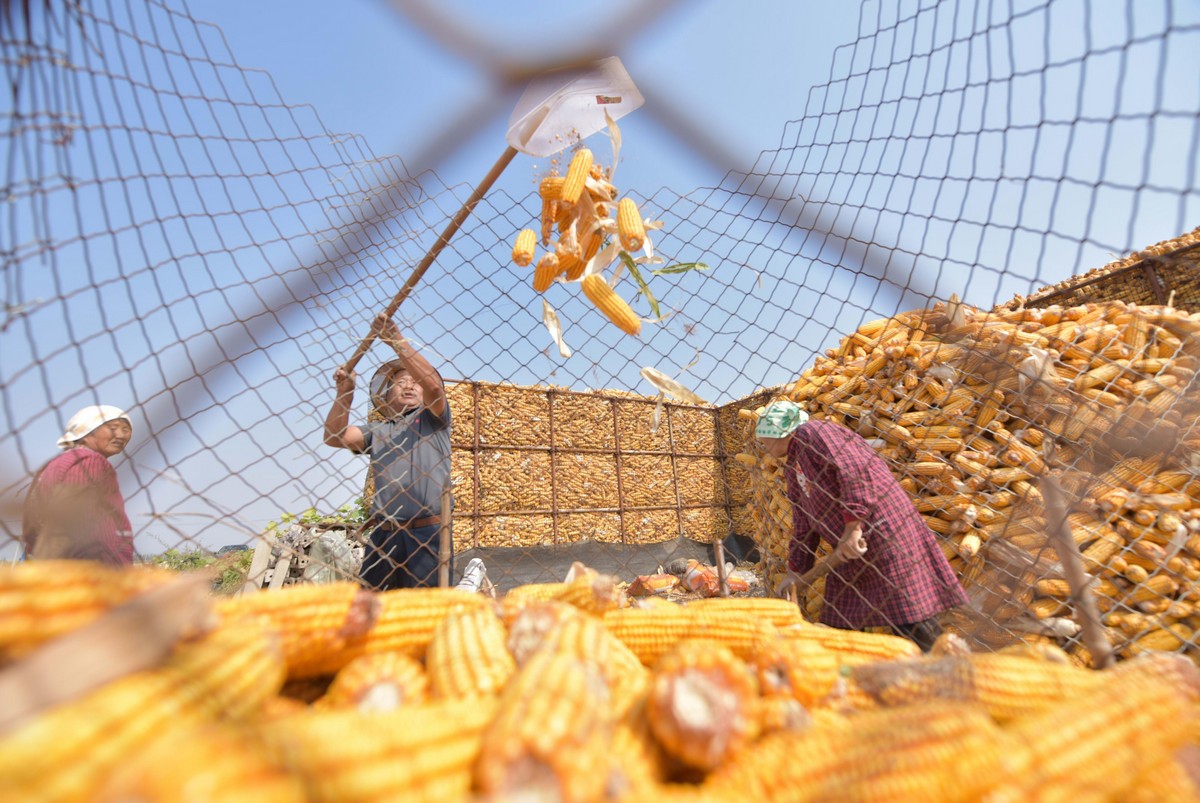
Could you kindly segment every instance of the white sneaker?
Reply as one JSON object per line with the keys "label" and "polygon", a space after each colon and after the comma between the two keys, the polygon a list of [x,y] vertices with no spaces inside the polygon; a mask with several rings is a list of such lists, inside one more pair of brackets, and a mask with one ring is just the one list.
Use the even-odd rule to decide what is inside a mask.
{"label": "white sneaker", "polygon": [[482,560],[478,558],[473,558],[468,563],[461,580],[460,580],[455,589],[475,592],[480,590],[487,578],[486,568]]}

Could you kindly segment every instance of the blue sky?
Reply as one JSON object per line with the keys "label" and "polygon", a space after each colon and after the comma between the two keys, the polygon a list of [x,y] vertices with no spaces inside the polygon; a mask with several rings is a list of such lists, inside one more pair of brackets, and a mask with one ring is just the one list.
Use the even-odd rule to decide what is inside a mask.
{"label": "blue sky", "polygon": [[[179,3],[98,4],[84,26],[89,44],[64,43],[76,69],[40,68],[22,85],[21,110],[54,109],[79,126],[63,145],[32,129],[4,144],[10,179],[19,189],[2,232],[16,255],[5,266],[7,325],[1,334],[5,452],[13,456],[0,485],[11,489],[52,455],[54,438],[75,408],[98,400],[131,408],[140,426],[119,468],[143,551],[187,538],[211,546],[241,539],[283,510],[336,507],[357,495],[364,463],[320,445],[320,422],[331,397],[329,377],[501,150],[520,84],[495,78],[495,64],[518,72],[605,48],[619,56],[648,100],[624,120],[616,184],[665,224],[655,246],[671,260],[707,262],[710,272],[652,278],[651,286],[672,317],[635,339],[622,337],[564,285],[548,291],[576,355],[562,361],[541,325],[541,300],[506,256],[513,235],[538,214],[533,191],[548,162],[519,155],[401,312],[398,320],[450,377],[652,391],[637,374],[646,364],[677,374],[707,399],[723,403],[798,375],[818,352],[864,321],[954,294],[985,308],[1199,225],[1200,6],[1190,3],[1098,1],[813,3],[440,3],[434,13],[418,2],[211,2],[185,9],[220,28],[193,24]],[[394,212],[366,236],[346,236],[366,210],[387,206]],[[644,28],[624,19],[635,6],[655,12]],[[608,142],[596,136],[587,144],[608,164]],[[367,372],[384,356],[377,348],[362,365]]]}

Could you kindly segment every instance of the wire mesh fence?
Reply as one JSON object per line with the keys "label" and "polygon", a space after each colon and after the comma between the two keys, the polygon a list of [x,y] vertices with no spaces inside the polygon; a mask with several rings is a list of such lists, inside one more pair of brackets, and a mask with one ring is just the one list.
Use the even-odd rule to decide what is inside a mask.
{"label": "wire mesh fence", "polygon": [[[1195,235],[1126,258],[1119,256],[1187,232],[1200,218],[1196,155],[1200,150],[1200,15],[1179,3],[863,4],[857,39],[837,50],[826,81],[787,101],[798,115],[751,169],[703,189],[624,187],[604,141],[588,140],[599,170],[585,195],[597,219],[615,218],[617,197],[633,199],[648,220],[652,252],[629,248],[605,274],[642,322],[640,336],[624,335],[570,279],[534,290],[535,267],[513,264],[516,233],[543,223],[542,176],[567,172],[570,155],[507,175],[482,201],[396,316],[400,334],[440,377],[463,377],[439,394],[412,370],[426,427],[413,444],[448,435],[443,454],[385,461],[400,492],[381,504],[365,475],[384,436],[368,392],[346,401],[345,420],[328,425],[337,394],[333,375],[472,189],[372,152],[362,138],[328,132],[314,109],[288,104],[265,74],[240,67],[216,28],[196,20],[182,3],[147,2],[8,11],[1,52],[9,93],[4,155],[2,386],[6,556],[19,554],[22,500],[74,411],[89,405],[119,405],[133,422],[129,444],[111,456],[138,555],[230,553],[228,591],[357,575],[381,517],[428,531],[413,549],[449,569],[437,539],[452,522],[453,585],[477,556],[498,588],[554,579],[583,557],[627,581],[687,558],[725,568],[713,546],[732,534],[754,539],[762,552],[757,593],[771,593],[782,574],[794,523],[782,465],[762,456],[743,411],[785,396],[869,439],[922,516],[970,599],[946,622],[986,646],[1048,639],[1087,659],[1074,590],[1047,536],[1057,521],[1040,488],[1048,476],[1063,486],[1069,527],[1092,581],[1108,641],[1119,652],[1195,649],[1200,560],[1195,447]],[[452,497],[403,490],[448,458]],[[700,401],[657,396],[646,367],[676,379]],[[821,581],[802,600],[812,618],[822,614]],[[376,344],[370,367],[404,354]],[[564,346],[553,339],[542,302],[554,310]],[[1102,276],[1085,273],[1118,257]]]}

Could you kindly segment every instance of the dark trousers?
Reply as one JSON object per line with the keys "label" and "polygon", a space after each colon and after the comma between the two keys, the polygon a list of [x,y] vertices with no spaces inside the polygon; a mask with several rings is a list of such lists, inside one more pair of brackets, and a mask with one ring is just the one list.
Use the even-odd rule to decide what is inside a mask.
{"label": "dark trousers", "polygon": [[[426,526],[410,529],[378,527],[373,530],[366,548],[359,581],[365,588],[382,591],[401,588],[436,587],[438,583],[438,555],[441,524],[431,524]],[[450,576],[453,576],[453,553],[451,545]]]}
{"label": "dark trousers", "polygon": [[915,642],[924,652],[929,652],[936,640],[943,632],[936,616],[921,621],[909,624],[893,625],[891,628],[894,633]]}

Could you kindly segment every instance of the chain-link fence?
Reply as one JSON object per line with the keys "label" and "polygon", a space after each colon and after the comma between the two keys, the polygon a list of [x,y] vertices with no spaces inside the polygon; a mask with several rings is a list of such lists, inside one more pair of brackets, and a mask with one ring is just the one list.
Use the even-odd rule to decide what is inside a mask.
{"label": "chain-link fence", "polygon": [[[10,100],[4,155],[3,485],[8,556],[19,554],[22,500],[76,409],[104,403],[128,411],[133,437],[112,456],[138,556],[212,554],[233,546],[229,590],[356,575],[376,531],[420,529],[428,569],[453,585],[477,556],[498,588],[558,578],[577,559],[632,581],[687,558],[722,569],[730,534],[758,541],[763,583],[777,583],[790,534],[791,509],[780,464],[762,460],[742,411],[786,395],[873,442],[930,527],[970,598],[956,626],[987,645],[1043,637],[1083,651],[1063,559],[1044,540],[1056,517],[1040,486],[1055,477],[1114,646],[1192,648],[1200,557],[1192,437],[1195,322],[1175,309],[1195,304],[1195,247],[1189,238],[1128,259],[1098,278],[1087,270],[1191,229],[1200,218],[1196,155],[1200,150],[1200,17],[1189,5],[1127,2],[1106,4],[864,4],[857,39],[838,49],[825,82],[779,100],[796,115],[752,169],[700,189],[622,187],[602,134],[587,141],[599,166],[583,194],[595,220],[615,218],[617,197],[636,200],[659,262],[617,258],[605,274],[642,322],[640,336],[624,335],[571,280],[534,290],[535,267],[513,264],[514,238],[546,221],[539,178],[567,172],[572,150],[532,171],[515,168],[486,195],[396,315],[400,333],[440,379],[430,384],[406,351],[375,345],[368,370],[398,356],[408,366],[417,417],[389,429],[361,383],[338,420],[334,374],[473,189],[374,155],[361,138],[327,132],[314,109],[287,104],[266,74],[242,68],[217,31],[174,2],[11,9],[4,23],[3,60]],[[620,233],[551,224],[544,241],[600,250]],[[694,397],[659,395],[645,368],[678,380]],[[402,460],[372,451],[386,442],[407,442]],[[368,464],[396,491],[380,502]],[[564,343],[555,343],[542,301],[552,309]],[[819,616],[821,583],[805,602]]]}

